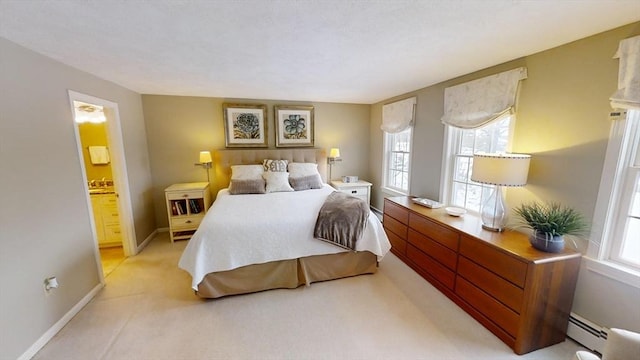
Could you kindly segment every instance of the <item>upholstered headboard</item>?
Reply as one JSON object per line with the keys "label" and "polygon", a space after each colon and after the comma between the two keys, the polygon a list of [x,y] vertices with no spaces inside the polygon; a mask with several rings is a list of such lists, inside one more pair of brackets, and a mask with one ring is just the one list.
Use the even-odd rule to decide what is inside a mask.
{"label": "upholstered headboard", "polygon": [[317,163],[319,172],[324,182],[326,182],[327,168],[326,149],[311,148],[309,149],[227,149],[214,151],[214,168],[215,170],[213,195],[217,194],[217,191],[227,187],[229,183],[231,174],[231,166],[242,164],[262,164],[264,159],[288,160],[290,162],[298,162]]}

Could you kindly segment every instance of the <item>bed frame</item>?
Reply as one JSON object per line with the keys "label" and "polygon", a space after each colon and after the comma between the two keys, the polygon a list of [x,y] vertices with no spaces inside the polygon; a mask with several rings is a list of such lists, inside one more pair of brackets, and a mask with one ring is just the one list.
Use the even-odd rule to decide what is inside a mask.
{"label": "bed frame", "polygon": [[[314,282],[330,280],[365,274],[371,274],[377,272],[377,258],[375,254],[364,252],[345,252],[334,254],[314,256],[250,265],[227,271],[211,273],[207,274],[198,286],[197,295],[204,298],[217,298],[230,295],[242,294],[280,288],[296,288],[302,285],[309,285]],[[327,165],[326,150],[315,149],[283,149],[219,150],[214,152],[215,174],[215,195],[220,189],[228,187],[231,172],[230,165],[245,164],[262,164],[264,159],[284,159],[293,162],[310,162],[317,163],[319,172],[325,183]]]}

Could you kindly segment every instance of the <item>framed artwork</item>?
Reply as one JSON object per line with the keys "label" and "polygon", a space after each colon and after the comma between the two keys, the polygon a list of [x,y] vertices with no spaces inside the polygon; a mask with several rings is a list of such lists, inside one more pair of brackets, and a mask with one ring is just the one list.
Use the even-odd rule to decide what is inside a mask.
{"label": "framed artwork", "polygon": [[274,106],[276,128],[276,147],[314,147],[314,110],[313,106],[299,106],[278,105]]}
{"label": "framed artwork", "polygon": [[268,147],[267,134],[267,114],[265,105],[245,104],[223,104],[225,136],[225,147]]}

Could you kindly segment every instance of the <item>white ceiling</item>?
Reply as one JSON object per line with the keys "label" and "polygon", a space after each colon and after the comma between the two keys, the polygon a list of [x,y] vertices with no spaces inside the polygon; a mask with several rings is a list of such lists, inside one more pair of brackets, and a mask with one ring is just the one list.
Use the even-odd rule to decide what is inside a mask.
{"label": "white ceiling", "polygon": [[634,0],[350,0],[159,0],[147,1],[125,0],[0,0],[0,36],[69,65],[143,94],[150,94],[359,103],[369,104],[497,64],[547,49],[626,24],[640,20],[640,0]]}

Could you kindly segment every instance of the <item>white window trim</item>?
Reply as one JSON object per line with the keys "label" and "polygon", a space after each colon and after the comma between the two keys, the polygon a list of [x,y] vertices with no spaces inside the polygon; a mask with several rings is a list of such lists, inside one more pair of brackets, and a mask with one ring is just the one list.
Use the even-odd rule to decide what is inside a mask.
{"label": "white window trim", "polygon": [[408,178],[407,191],[406,193],[393,188],[387,187],[388,163],[388,146],[387,137],[388,133],[383,132],[383,152],[382,175],[381,182],[382,186],[380,187],[382,191],[390,195],[397,196],[405,196],[410,195],[411,189],[411,174],[412,170],[413,150],[412,152],[413,146],[415,129],[411,126],[411,141],[409,147],[409,165]]}
{"label": "white window trim", "polygon": [[439,197],[441,202],[448,204],[450,203],[450,196],[452,184],[450,180],[452,177],[452,172],[453,164],[451,160],[453,153],[454,146],[453,145],[455,135],[455,131],[452,131],[452,127],[448,125],[445,125],[443,148],[443,153],[440,182],[441,184]]}
{"label": "white window trim", "polygon": [[[616,185],[623,174],[628,159],[621,157],[623,153],[629,153],[625,145],[630,146],[626,138],[631,135],[631,131],[625,132],[628,125],[628,116],[613,121],[605,158],[593,219],[589,245],[587,251],[587,256],[591,265],[588,269],[627,284],[640,288],[640,271],[630,268],[609,260],[611,246],[607,239],[613,236],[613,223],[618,217],[618,211],[616,201],[619,197],[621,189]],[[640,126],[640,121],[636,121],[635,126]],[[640,111],[636,111],[636,116],[640,116]]]}
{"label": "white window trim", "polygon": [[[443,148],[443,153],[440,183],[442,184],[439,195],[440,201],[446,204],[451,204],[451,189],[453,182],[453,161],[454,152],[457,147],[456,133],[455,128],[449,125],[445,125]],[[515,114],[511,114],[511,119],[509,125],[509,135],[507,143],[507,151],[511,153],[512,149],[513,139],[515,130],[516,116]],[[495,119],[491,121],[496,121],[500,119]],[[471,130],[469,129],[459,129],[462,130]],[[470,211],[476,213],[472,210],[468,210]]]}

